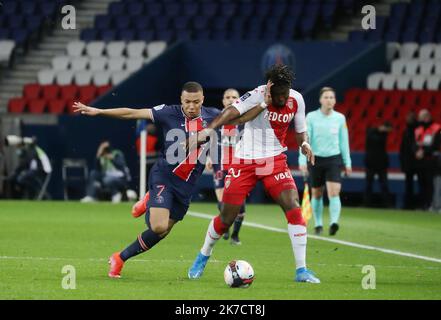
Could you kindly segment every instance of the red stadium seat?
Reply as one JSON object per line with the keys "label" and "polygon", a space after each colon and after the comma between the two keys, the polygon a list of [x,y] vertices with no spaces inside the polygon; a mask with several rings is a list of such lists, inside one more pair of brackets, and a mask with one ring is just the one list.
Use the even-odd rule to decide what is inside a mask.
{"label": "red stadium seat", "polygon": [[66,106],[66,110],[65,108],[67,114],[75,114],[73,110],[73,103],[77,100],[69,100],[69,99],[65,101]]}
{"label": "red stadium seat", "polygon": [[394,106],[388,105],[382,111],[381,116],[384,120],[385,121],[394,121],[396,117],[396,109]]}
{"label": "red stadium seat", "polygon": [[79,99],[81,102],[86,104],[89,103],[95,99],[97,90],[95,86],[91,85],[87,85],[85,86],[80,86],[79,89]]}
{"label": "red stadium seat", "polygon": [[25,111],[26,103],[26,99],[24,98],[13,98],[9,100],[8,107],[8,111],[14,113],[22,113]]}
{"label": "red stadium seat", "polygon": [[48,107],[49,113],[56,114],[60,114],[64,113],[65,108],[66,104],[66,100],[58,99],[54,99],[56,100],[50,100],[48,103]]}
{"label": "red stadium seat", "polygon": [[98,86],[97,89],[97,96],[100,96],[104,94],[113,87],[110,85],[104,85],[102,86]]}
{"label": "red stadium seat", "polygon": [[58,98],[60,89],[58,85],[44,85],[42,88],[42,92],[43,98],[49,100],[53,100]]}
{"label": "red stadium seat", "polygon": [[388,90],[389,101],[389,105],[396,107],[400,106],[402,104],[403,96],[403,91],[395,90],[390,90],[389,92]]}
{"label": "red stadium seat", "polygon": [[70,99],[76,99],[78,94],[78,87],[75,85],[62,85],[64,86],[60,86],[60,98],[65,100]]}
{"label": "red stadium seat", "polygon": [[41,86],[38,84],[28,84],[26,85],[25,85],[23,90],[24,96],[24,98],[29,99],[36,99],[40,98],[41,90]]}
{"label": "red stadium seat", "polygon": [[345,102],[346,104],[353,105],[357,103],[359,98],[359,95],[361,91],[361,89],[357,88],[353,88],[345,92],[344,102]]}
{"label": "red stadium seat", "polygon": [[425,90],[420,93],[419,105],[424,108],[431,108],[434,104],[434,97],[435,93],[436,92],[432,91]]}
{"label": "red stadium seat", "polygon": [[388,92],[385,90],[371,90],[372,98],[372,104],[379,106],[381,106],[380,107],[385,105],[388,104],[388,97],[389,99]]}
{"label": "red stadium seat", "polygon": [[44,112],[46,108],[46,100],[42,99],[37,99],[33,100],[28,100],[28,108],[30,113],[32,113],[39,114]]}
{"label": "red stadium seat", "polygon": [[366,108],[367,107],[372,103],[373,91],[369,90],[363,90],[362,92],[361,90],[359,97],[359,101],[357,105],[362,108]]}
{"label": "red stadium seat", "polygon": [[409,107],[412,109],[416,109],[418,106],[418,93],[419,92],[410,90],[408,91],[403,91],[403,99],[402,106]]}

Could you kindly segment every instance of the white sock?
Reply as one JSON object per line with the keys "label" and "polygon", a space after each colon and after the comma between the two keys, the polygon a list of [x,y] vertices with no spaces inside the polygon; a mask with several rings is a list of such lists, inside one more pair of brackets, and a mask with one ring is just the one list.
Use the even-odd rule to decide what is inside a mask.
{"label": "white sock", "polygon": [[216,243],[221,237],[222,235],[217,234],[214,228],[214,223],[212,218],[208,227],[206,235],[204,244],[201,250],[201,253],[206,256],[211,256],[213,248]]}
{"label": "white sock", "polygon": [[302,225],[296,225],[288,224],[288,230],[289,236],[291,240],[293,251],[296,263],[296,269],[301,268],[306,268],[306,255],[307,233],[307,228]]}

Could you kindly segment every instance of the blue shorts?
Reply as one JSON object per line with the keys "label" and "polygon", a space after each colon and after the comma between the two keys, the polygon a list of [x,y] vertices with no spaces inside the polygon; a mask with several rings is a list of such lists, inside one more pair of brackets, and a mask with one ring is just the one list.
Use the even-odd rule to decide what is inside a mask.
{"label": "blue shorts", "polygon": [[170,220],[179,221],[183,219],[188,210],[191,200],[192,191],[194,186],[182,180],[174,174],[160,168],[159,169],[156,163],[152,168],[149,174],[149,188],[150,198],[147,205],[146,220],[147,225],[149,226],[150,208],[164,208],[170,210]]}

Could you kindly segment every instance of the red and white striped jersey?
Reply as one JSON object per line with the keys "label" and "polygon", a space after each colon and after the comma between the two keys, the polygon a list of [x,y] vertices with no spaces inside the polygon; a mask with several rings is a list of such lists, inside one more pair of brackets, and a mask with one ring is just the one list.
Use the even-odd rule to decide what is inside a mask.
{"label": "red and white striped jersey", "polygon": [[[291,121],[294,119],[295,131],[298,133],[306,132],[305,109],[304,99],[300,93],[290,88],[290,94],[286,104],[283,108],[277,108],[271,105],[267,106],[267,108],[254,119],[246,123],[244,129],[242,137],[236,146],[235,157],[243,159],[257,159],[277,156],[287,150],[285,142],[286,135]],[[239,111],[241,115],[264,101],[265,85],[262,85],[253,90],[248,92],[232,104]]]}

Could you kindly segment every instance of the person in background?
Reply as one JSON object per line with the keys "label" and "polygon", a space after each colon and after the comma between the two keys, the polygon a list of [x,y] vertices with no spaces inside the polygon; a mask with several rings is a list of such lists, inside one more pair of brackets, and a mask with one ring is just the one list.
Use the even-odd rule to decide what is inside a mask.
{"label": "person in background", "polygon": [[386,121],[385,123],[377,127],[369,128],[367,130],[366,138],[365,155],[366,177],[365,203],[368,207],[372,202],[372,192],[375,175],[378,175],[383,201],[383,205],[387,207],[391,206],[389,194],[387,172],[389,161],[386,147],[388,134],[392,131],[392,127],[391,123]]}
{"label": "person in background", "polygon": [[433,182],[434,186],[433,201],[432,200],[431,210],[436,212],[441,213],[441,131],[437,131],[439,132],[435,136],[433,146],[433,155],[435,159],[435,163],[434,178]]}
{"label": "person in background", "polygon": [[406,119],[406,128],[403,133],[400,148],[400,159],[401,169],[405,176],[405,186],[404,205],[403,209],[415,209],[414,181],[414,177],[417,173],[416,168],[416,160],[414,146],[416,145],[415,138],[415,130],[417,126],[417,121],[415,112],[412,111],[407,114]]}
{"label": "person in background", "polygon": [[422,109],[418,114],[419,125],[415,129],[415,147],[416,165],[420,191],[421,208],[424,210],[428,210],[431,206],[433,194],[433,178],[436,162],[433,153],[433,146],[434,138],[441,128],[440,124],[433,122],[431,114],[427,109]]}
{"label": "person in background", "polygon": [[97,201],[98,195],[100,191],[107,190],[112,194],[112,203],[119,203],[122,199],[122,192],[126,192],[129,183],[131,179],[130,172],[126,164],[125,158],[122,152],[117,149],[113,149],[108,141],[103,141],[97,149],[95,170],[91,171],[85,197],[80,202],[92,202]]}
{"label": "person in background", "polygon": [[32,137],[32,142],[28,143],[23,143],[19,145],[18,154],[19,152],[19,164],[11,178],[14,197],[20,197],[26,199],[36,199],[39,194],[47,175],[51,174],[52,168],[48,157],[44,151],[36,143],[36,139]]}

